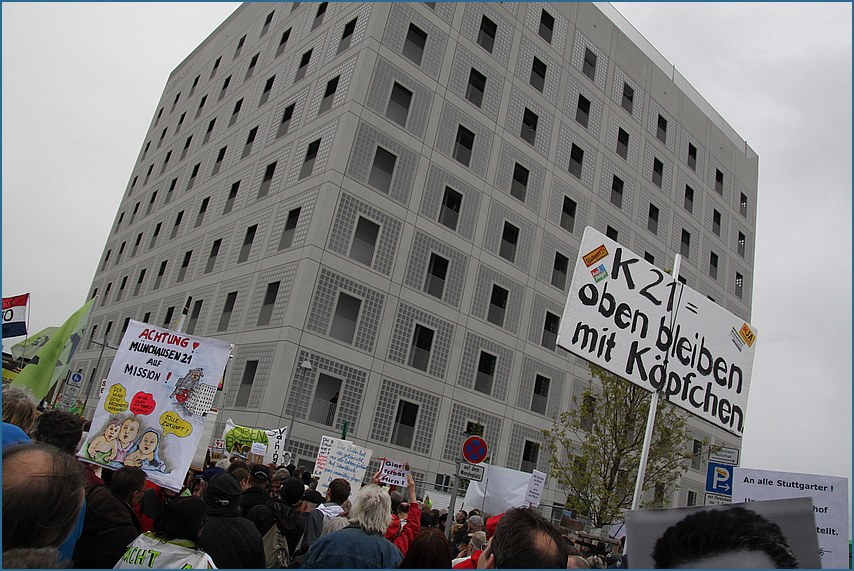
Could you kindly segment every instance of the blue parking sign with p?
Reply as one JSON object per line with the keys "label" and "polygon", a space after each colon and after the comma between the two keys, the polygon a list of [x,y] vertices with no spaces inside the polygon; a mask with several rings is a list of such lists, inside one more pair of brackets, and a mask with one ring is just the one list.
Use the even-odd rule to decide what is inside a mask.
{"label": "blue parking sign with p", "polygon": [[706,491],[719,494],[732,495],[732,489],[733,467],[729,465],[709,462],[708,467],[706,485]]}

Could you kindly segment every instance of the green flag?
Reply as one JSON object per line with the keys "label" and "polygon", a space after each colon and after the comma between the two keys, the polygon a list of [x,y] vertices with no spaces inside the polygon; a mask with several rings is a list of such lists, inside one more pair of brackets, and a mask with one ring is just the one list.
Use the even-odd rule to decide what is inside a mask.
{"label": "green flag", "polygon": [[10,347],[10,352],[15,360],[22,358],[32,359],[37,353],[59,329],[58,327],[48,327],[36,334]]}
{"label": "green flag", "polygon": [[43,399],[57,380],[65,376],[69,368],[70,361],[77,347],[83,338],[83,331],[88,321],[95,297],[74,313],[60,328],[55,331],[27,365],[23,369],[11,384],[28,387],[32,390],[37,400]]}

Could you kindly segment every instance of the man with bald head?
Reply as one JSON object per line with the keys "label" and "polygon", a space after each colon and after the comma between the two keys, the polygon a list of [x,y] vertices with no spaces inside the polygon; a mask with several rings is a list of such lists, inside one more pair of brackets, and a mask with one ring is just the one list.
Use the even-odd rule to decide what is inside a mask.
{"label": "man with bald head", "polygon": [[66,540],[77,522],[84,499],[84,482],[83,469],[73,456],[64,453],[53,446],[41,442],[30,446],[11,448],[2,453],[3,551],[18,548],[57,548]]}

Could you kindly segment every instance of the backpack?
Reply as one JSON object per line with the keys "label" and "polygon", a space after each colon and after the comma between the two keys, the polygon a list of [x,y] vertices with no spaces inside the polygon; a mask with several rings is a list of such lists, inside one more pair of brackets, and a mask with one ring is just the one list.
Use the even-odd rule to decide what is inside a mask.
{"label": "backpack", "polygon": [[290,506],[275,501],[265,506],[272,513],[273,524],[263,536],[264,549],[267,568],[288,568],[291,564],[291,556],[287,539],[283,532],[294,530],[298,524],[297,515]]}

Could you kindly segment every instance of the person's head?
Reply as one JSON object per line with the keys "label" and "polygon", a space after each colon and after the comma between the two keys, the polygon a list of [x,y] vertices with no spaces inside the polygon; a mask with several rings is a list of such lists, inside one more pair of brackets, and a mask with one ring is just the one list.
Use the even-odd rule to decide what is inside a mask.
{"label": "person's head", "polygon": [[538,568],[565,569],[567,564],[567,543],[560,535],[559,529],[532,508],[511,508],[497,524],[495,534],[481,556],[487,566],[498,568]]}
{"label": "person's head", "polygon": [[55,409],[52,409],[40,414],[33,426],[31,434],[34,440],[50,444],[69,454],[74,455],[83,432],[83,420],[72,413]]}
{"label": "person's head", "polygon": [[391,508],[391,502],[388,494],[382,487],[372,484],[361,488],[356,495],[349,513],[350,519],[357,521],[362,529],[369,533],[377,533],[384,534],[392,521]]}
{"label": "person's head", "polygon": [[270,482],[270,493],[272,497],[276,498],[280,497],[282,485],[284,481],[291,477],[289,472],[285,469],[278,469],[272,474]]}
{"label": "person's head", "polygon": [[697,511],[667,529],[656,542],[652,555],[656,568],[696,567],[700,565],[712,565],[716,568],[727,567],[750,568],[798,568],[798,562],[779,526],[753,511],[739,506],[720,509]]}
{"label": "person's head", "polygon": [[389,494],[391,502],[391,511],[393,514],[397,514],[399,510],[399,506],[404,502],[404,498],[402,494],[396,490],[394,491],[390,491]]}
{"label": "person's head", "polygon": [[253,464],[249,465],[250,481],[251,486],[256,487],[264,488],[269,481],[270,475],[270,470],[266,465],[260,464]]}
{"label": "person's head", "polygon": [[567,569],[590,569],[591,567],[586,558],[579,554],[569,554],[567,561]]}
{"label": "person's head", "polygon": [[305,513],[309,512],[319,505],[323,503],[324,499],[322,495],[315,490],[310,489],[305,491],[302,497],[302,512]]}
{"label": "person's head", "polygon": [[605,567],[602,558],[597,555],[591,555],[586,559],[590,569],[602,569]]}
{"label": "person's head", "polygon": [[428,528],[423,530],[415,536],[398,568],[439,569],[451,569],[450,544],[442,532],[437,528]]}
{"label": "person's head", "polygon": [[155,518],[153,531],[162,540],[188,539],[195,541],[201,532],[206,519],[205,512],[205,502],[199,497],[178,497],[166,504],[161,513]]}
{"label": "person's head", "polygon": [[17,426],[22,429],[25,433],[29,434],[33,426],[36,416],[36,405],[32,392],[27,388],[19,386],[8,386],[2,390],[2,421]]}
{"label": "person's head", "polygon": [[280,494],[279,496],[286,504],[293,505],[299,502],[302,498],[305,492],[304,485],[300,479],[291,477],[285,480],[280,489]]}
{"label": "person's head", "polygon": [[240,496],[243,490],[235,477],[231,474],[219,474],[211,478],[203,492],[202,496],[206,505],[211,508],[230,508],[237,509],[240,503]]}
{"label": "person's head", "polygon": [[310,485],[313,480],[312,474],[306,471],[301,474],[301,479],[304,485],[306,486]]}
{"label": "person's head", "polygon": [[17,548],[2,552],[2,564],[5,569],[63,569],[68,567],[68,561],[60,561],[60,554],[57,548],[51,547],[46,547],[42,548]]}
{"label": "person's head", "polygon": [[478,531],[473,533],[469,534],[469,538],[470,552],[477,550],[483,550],[487,542],[486,532],[482,531]]}
{"label": "person's head", "polygon": [[135,440],[140,428],[140,421],[134,417],[129,417],[122,422],[118,438],[119,442],[125,447]]}
{"label": "person's head", "polygon": [[249,466],[244,460],[236,459],[232,458],[226,469],[227,473],[232,474],[234,473],[234,471],[241,468],[249,472]]}
{"label": "person's head", "polygon": [[250,474],[248,470],[243,468],[238,468],[230,472],[231,475],[237,479],[241,486],[244,491],[250,487],[251,487]]}
{"label": "person's head", "polygon": [[340,505],[349,498],[351,487],[349,482],[342,478],[336,478],[330,482],[327,491],[326,496],[328,500]]}
{"label": "person's head", "polygon": [[481,515],[474,515],[469,517],[467,521],[468,527],[468,533],[473,533],[477,531],[482,531],[484,528],[484,521]]}
{"label": "person's head", "polygon": [[135,506],[141,499],[146,490],[145,486],[146,480],[146,475],[144,471],[137,467],[123,466],[113,473],[109,486],[111,493],[131,506]]}
{"label": "person's head", "polygon": [[455,517],[455,521],[460,524],[465,523],[468,517],[468,513],[465,510],[461,510],[456,513]]}
{"label": "person's head", "polygon": [[52,446],[42,443],[37,443],[31,446],[12,448],[2,452],[3,551],[16,548],[59,547],[67,538],[77,522],[84,498],[84,478],[82,465],[73,457]]}

